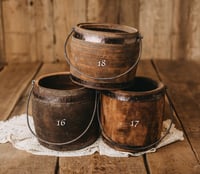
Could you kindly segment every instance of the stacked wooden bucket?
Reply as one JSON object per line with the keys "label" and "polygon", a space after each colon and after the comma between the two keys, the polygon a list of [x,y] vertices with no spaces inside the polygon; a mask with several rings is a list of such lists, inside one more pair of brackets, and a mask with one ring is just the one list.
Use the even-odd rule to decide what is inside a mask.
{"label": "stacked wooden bucket", "polygon": [[49,148],[57,150],[73,150],[85,147],[93,143],[101,134],[104,141],[110,146],[119,150],[131,152],[145,150],[155,145],[160,140],[163,117],[165,88],[163,84],[147,77],[137,77],[136,72],[141,52],[141,36],[137,29],[128,26],[113,24],[81,23],[74,28],[67,38],[64,46],[66,59],[70,67],[70,73],[62,73],[50,74],[43,76],[36,80],[33,86],[33,93],[32,106],[36,135],[40,143]]}

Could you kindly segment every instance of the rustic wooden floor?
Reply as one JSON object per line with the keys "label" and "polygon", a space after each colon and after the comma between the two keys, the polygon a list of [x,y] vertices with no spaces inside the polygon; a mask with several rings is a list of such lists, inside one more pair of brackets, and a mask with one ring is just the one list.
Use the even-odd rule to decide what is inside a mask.
{"label": "rustic wooden floor", "polygon": [[[0,174],[28,174],[32,173],[45,174],[73,174],[81,173],[90,174],[99,174],[103,173],[107,174],[111,173],[136,174],[148,173],[153,174],[195,174],[200,173],[200,65],[193,62],[181,61],[149,60],[144,60],[139,63],[137,75],[143,75],[162,80],[168,87],[168,94],[169,98],[172,102],[174,110],[174,115],[176,126],[184,132],[184,141],[174,143],[160,149],[155,153],[144,155],[140,157],[118,158],[114,158],[103,156],[96,154],[84,157],[76,157],[60,158],[56,157],[40,156],[33,155],[13,148],[10,143],[0,144]],[[49,64],[35,63],[26,63],[22,64],[10,64],[1,69],[0,74],[0,120],[5,120],[15,115],[25,113],[26,103],[28,92],[27,92],[30,86],[31,80],[43,74],[60,71],[67,71],[69,67],[64,63]]]}

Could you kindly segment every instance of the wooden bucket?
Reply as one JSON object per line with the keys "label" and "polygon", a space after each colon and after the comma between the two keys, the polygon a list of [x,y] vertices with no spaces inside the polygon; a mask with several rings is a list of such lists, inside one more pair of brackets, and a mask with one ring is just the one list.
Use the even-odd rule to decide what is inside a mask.
{"label": "wooden bucket", "polygon": [[[105,24],[85,23],[81,23],[76,26],[72,32],[67,38],[65,44],[65,56],[67,61],[70,66],[71,77],[73,82],[86,87],[97,89],[119,89],[124,88],[128,86],[130,81],[134,79],[140,55],[141,49],[141,36],[137,29],[127,26],[115,24]],[[67,44],[71,34],[71,38],[68,51],[67,50]]]}
{"label": "wooden bucket", "polygon": [[135,151],[142,151],[154,147],[159,141],[161,137],[161,132],[164,112],[165,98],[165,86],[161,82],[157,82],[149,78],[145,77],[135,77],[131,87],[125,90],[107,91],[102,92],[101,99],[101,116],[100,120],[104,141],[109,145],[119,150],[134,152]]}
{"label": "wooden bucket", "polygon": [[98,138],[99,132],[98,122],[96,116],[96,110],[95,95],[96,95],[94,90],[88,89],[72,83],[69,77],[69,74],[61,72],[62,73],[50,74],[46,75],[39,78],[34,83],[32,91],[33,95],[32,100],[32,112],[35,128],[36,133],[33,132],[30,127],[30,124],[28,124],[31,131],[38,139],[40,143],[48,148],[56,150],[75,150],[83,148],[91,144]]}

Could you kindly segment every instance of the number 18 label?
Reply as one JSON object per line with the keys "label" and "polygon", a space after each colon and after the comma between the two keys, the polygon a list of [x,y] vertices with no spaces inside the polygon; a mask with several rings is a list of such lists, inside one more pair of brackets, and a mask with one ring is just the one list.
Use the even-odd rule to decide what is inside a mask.
{"label": "number 18 label", "polygon": [[97,64],[99,67],[103,67],[106,66],[106,60],[104,58],[103,60],[99,60]]}

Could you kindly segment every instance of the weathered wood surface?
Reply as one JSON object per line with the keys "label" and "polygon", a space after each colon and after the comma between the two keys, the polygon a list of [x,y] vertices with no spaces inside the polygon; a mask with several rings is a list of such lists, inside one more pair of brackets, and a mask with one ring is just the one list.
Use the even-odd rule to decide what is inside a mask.
{"label": "weathered wood surface", "polygon": [[[51,173],[64,173],[85,173],[89,174],[100,173],[123,173],[127,174],[138,173],[183,174],[193,173],[194,174],[199,174],[200,169],[199,156],[199,150],[200,136],[199,123],[200,119],[198,114],[199,108],[199,65],[189,62],[161,61],[152,61],[156,66],[158,72],[156,72],[152,62],[148,60],[140,62],[138,69],[137,75],[143,75],[157,79],[161,78],[168,87],[169,96],[173,103],[175,110],[175,119],[176,127],[183,130],[185,134],[185,140],[183,141],[174,143],[160,149],[155,153],[145,155],[141,157],[117,158],[102,156],[98,154],[82,157],[71,157],[61,158],[45,156],[36,156],[13,148],[11,144],[0,144],[0,174],[29,173],[40,173],[44,174]],[[36,78],[42,74],[60,71],[67,71],[68,67],[64,64],[43,64],[42,67],[37,64],[32,64],[32,67],[28,64],[18,65],[21,71],[17,71],[15,66],[10,65],[0,72],[0,80],[8,84],[15,84],[12,80],[19,77],[27,79],[20,82],[22,89],[21,91],[18,87],[17,94],[13,94],[15,90],[15,86],[11,85],[10,90],[3,88],[5,94],[1,93],[0,98],[9,103],[10,99],[3,96],[11,92],[17,102],[14,104],[0,109],[1,113],[9,113],[7,118],[24,113],[26,106],[26,101],[30,84],[32,78]],[[27,74],[19,73],[24,71],[33,73]],[[168,116],[169,114],[168,108],[166,112]],[[6,73],[6,80],[3,80]],[[27,87],[26,92],[23,91]]]}
{"label": "weathered wood surface", "polygon": [[38,68],[40,67],[40,63],[29,63],[25,64],[13,64],[5,66],[3,70],[0,73],[0,77],[1,81],[0,86],[0,112],[0,120],[6,120],[9,116],[12,110],[16,104],[22,93],[23,93],[31,79],[32,79],[37,72]]}
{"label": "weathered wood surface", "polygon": [[[150,172],[151,173],[161,173],[159,174],[167,173],[171,173],[176,174],[183,173],[185,174],[190,173],[194,173],[200,171],[200,167],[199,162],[196,158],[192,148],[190,144],[187,140],[186,136],[184,142],[178,142],[158,150],[158,153],[147,154],[147,160]],[[140,66],[139,72],[148,76],[150,75],[153,78],[159,80],[160,74],[164,71],[166,78],[173,78],[175,83],[178,85],[181,83],[184,83],[184,79],[187,73],[190,74],[186,69],[190,70],[193,66],[188,67],[187,64],[182,65],[182,66],[173,61],[164,61],[156,66],[160,70],[157,74],[151,72],[156,72],[152,65],[152,62],[140,62],[146,64],[144,69],[144,66]],[[170,96],[170,99],[174,97],[179,101],[182,97],[182,92],[179,87],[172,86],[172,83],[168,82],[164,80],[163,83],[169,88],[168,92]],[[192,107],[193,109],[196,108],[193,104],[195,104],[195,101],[190,101],[189,104],[186,100],[184,105],[179,105],[180,107],[179,113],[182,115],[181,111],[188,105]],[[200,140],[200,132],[198,132],[199,127],[200,118],[199,115],[197,119],[197,124],[189,128],[197,130],[199,137],[196,141],[199,142]],[[177,128],[184,131],[184,129],[179,122],[179,121],[174,114],[174,121]],[[170,111],[166,111],[166,117],[170,119]],[[190,118],[192,115],[188,113],[188,123]],[[182,73],[181,70],[178,70],[178,67],[182,67]],[[194,71],[198,71],[197,66]],[[187,123],[184,127],[188,127]],[[180,76],[175,75],[178,73]],[[190,81],[194,81],[191,78]],[[169,107],[166,108],[169,110]],[[174,93],[170,92],[174,91]],[[175,93],[177,94],[175,97]],[[174,103],[178,104],[177,102]],[[179,76],[179,81],[178,79]]]}
{"label": "weathered wood surface", "polygon": [[[30,154],[23,151],[17,150],[13,148],[11,144],[0,144],[0,173],[3,174],[28,173],[39,173],[43,174],[56,173],[57,167],[57,163],[58,157],[39,156],[35,156]],[[1,109],[0,111],[4,110],[4,113],[8,113],[12,109],[13,111],[9,116],[11,117],[15,115],[19,115],[26,112],[27,95],[28,95],[30,89],[31,80],[34,79],[43,74],[56,72],[61,71],[67,71],[68,67],[64,64],[47,64],[43,65],[40,69],[35,65],[30,66],[30,64],[22,64],[17,70],[25,71],[30,79],[23,79],[19,81],[19,85],[28,87],[28,90],[24,91],[18,89],[17,87],[18,93],[21,96],[15,107],[10,105],[6,108]],[[0,80],[5,79],[1,75],[8,75],[5,80],[9,83],[10,82],[18,80],[18,78],[12,80],[11,75],[14,77],[23,77],[24,74],[16,72],[15,67],[10,65],[7,67],[11,70],[7,73],[1,72],[0,74]],[[9,95],[10,91],[15,90],[16,91],[14,84],[7,91],[3,90],[5,94]],[[4,97],[4,100],[8,102],[10,101],[9,98]],[[15,99],[14,91],[11,96]],[[34,73],[34,75],[27,73],[29,71]],[[1,99],[3,99],[1,94]],[[3,114],[2,111],[1,115]],[[15,72],[15,74],[12,73]]]}
{"label": "weathered wood surface", "polygon": [[0,70],[1,68],[1,63],[4,62],[5,62],[5,57],[4,50],[5,52],[4,41],[4,33],[3,29],[4,31],[3,21],[2,8],[2,4],[0,1]]}
{"label": "weathered wood surface", "polygon": [[199,13],[200,9],[200,1],[176,0],[161,1],[157,0],[108,0],[61,0],[57,1],[45,0],[39,0],[35,1],[31,0],[2,0],[0,3],[0,50],[0,62],[31,62],[35,61],[54,62],[58,60],[64,61],[63,50],[64,41],[66,37],[77,23],[85,22],[117,23],[137,27],[144,37],[143,42],[143,52],[142,57],[147,59],[151,58],[162,59],[186,59],[199,61],[200,54],[199,50],[200,44],[200,17]]}
{"label": "weathered wood surface", "polygon": [[[200,148],[199,144],[200,138],[200,114],[199,116],[200,110],[200,97],[199,99],[200,93],[200,75],[199,73],[200,65],[193,62],[187,61],[161,61],[154,61],[161,79],[167,84],[170,98],[174,106],[178,121],[179,121],[182,128],[185,133],[185,137],[188,141],[187,143],[191,146],[191,150],[187,149],[181,152],[186,152],[186,151],[194,153],[197,162],[200,163]],[[200,166],[198,165],[194,166],[193,160],[188,160],[192,156],[188,154],[189,155],[184,155],[184,160],[182,160],[184,165],[189,167],[189,165],[195,167],[192,169],[200,171]],[[183,154],[184,153],[180,153],[180,159]],[[182,148],[183,144],[178,147]],[[182,169],[184,173],[187,171]],[[187,164],[188,165],[184,164],[187,160]],[[181,151],[176,151],[179,152]]]}

